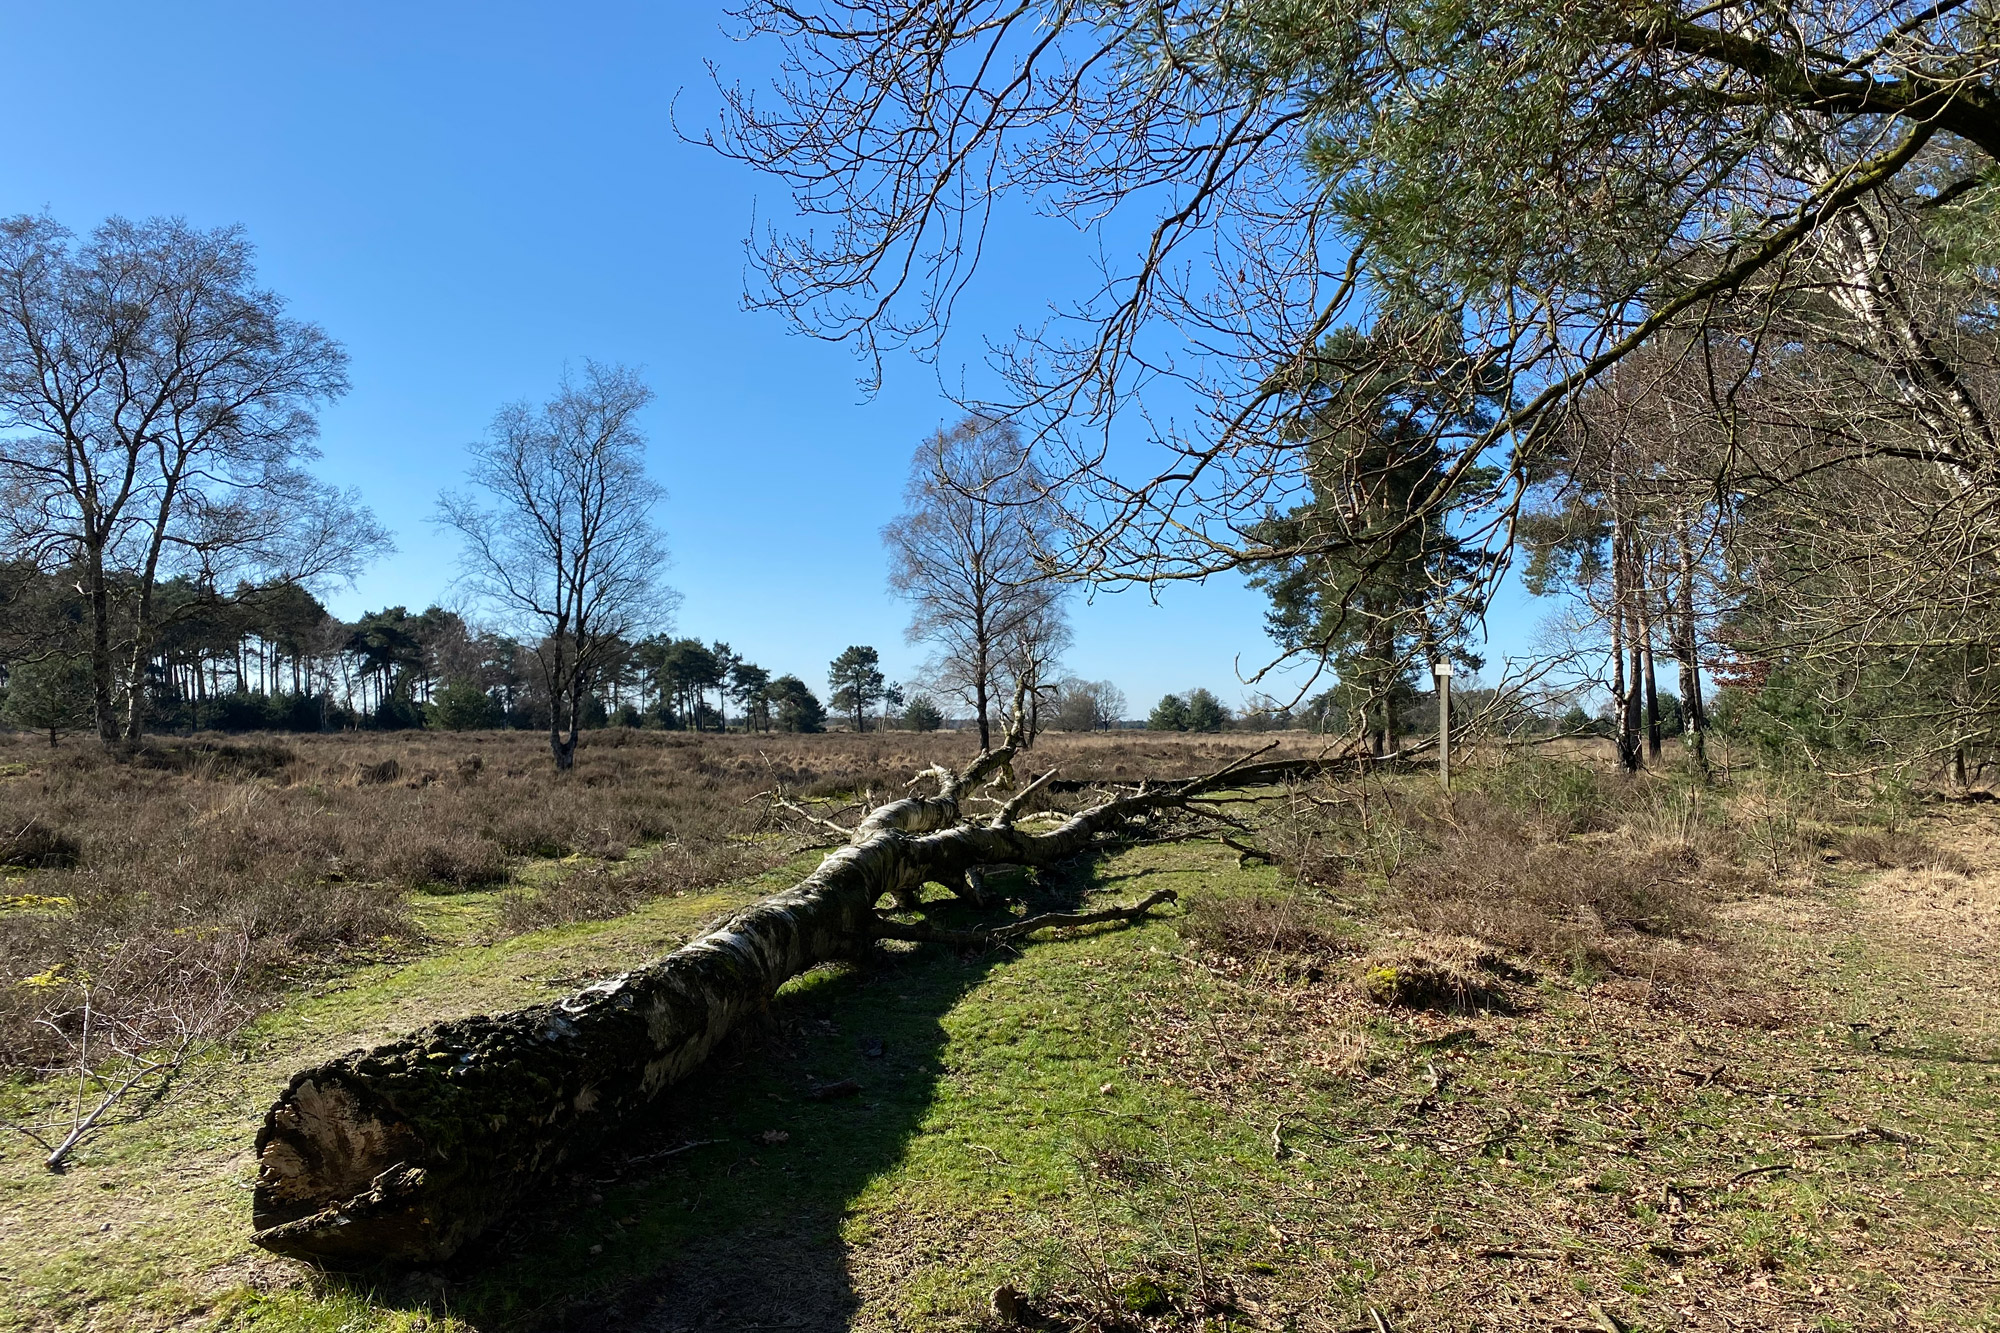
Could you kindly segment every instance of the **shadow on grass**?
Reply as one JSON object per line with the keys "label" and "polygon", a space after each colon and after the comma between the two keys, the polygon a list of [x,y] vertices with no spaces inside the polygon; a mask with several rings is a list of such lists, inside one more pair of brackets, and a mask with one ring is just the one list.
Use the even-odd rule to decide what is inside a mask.
{"label": "shadow on grass", "polygon": [[[482,1331],[642,1329],[656,1331],[781,1328],[816,1333],[847,1328],[860,1306],[840,1229],[851,1204],[874,1178],[897,1167],[934,1100],[947,1040],[943,1018],[1010,953],[963,954],[938,946],[878,947],[865,965],[821,968],[787,984],[755,1029],[734,1035],[700,1072],[665,1095],[619,1145],[559,1179],[507,1226],[446,1266],[411,1273],[328,1276],[328,1281],[380,1307],[456,1317]],[[1094,863],[1046,876],[1025,895],[1030,912],[1073,908],[1099,884]],[[969,906],[935,897],[925,905],[929,920],[957,929],[977,924]]]}
{"label": "shadow on grass", "polygon": [[1893,1058],[1922,1062],[1939,1062],[1965,1065],[2000,1066],[2000,1053],[1967,1051],[1958,1042],[1938,1041],[1932,1044],[1919,1046],[1908,1044],[1874,1047],[1871,1053]]}

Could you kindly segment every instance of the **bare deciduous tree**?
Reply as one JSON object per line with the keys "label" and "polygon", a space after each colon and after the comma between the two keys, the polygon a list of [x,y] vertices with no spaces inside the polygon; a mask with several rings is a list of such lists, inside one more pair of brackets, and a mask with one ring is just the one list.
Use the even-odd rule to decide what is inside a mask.
{"label": "bare deciduous tree", "polygon": [[644,439],[635,418],[653,395],[634,369],[587,362],[580,380],[565,374],[554,397],[537,407],[521,401],[500,409],[487,439],[474,445],[469,479],[482,495],[445,493],[439,500],[439,520],[465,538],[464,575],[471,590],[514,628],[540,641],[537,659],[551,703],[550,746],[557,769],[571,768],[590,690],[611,648],[663,623],[676,597],[658,578],[667,553],[651,512],[665,492],[644,474]]}
{"label": "bare deciduous tree", "polygon": [[1103,730],[1117,727],[1125,716],[1127,701],[1122,691],[1110,681],[1090,681],[1067,676],[1058,682],[1055,706],[1055,725],[1063,730],[1075,732]]}
{"label": "bare deciduous tree", "polygon": [[74,570],[88,607],[94,713],[102,739],[139,738],[146,716],[146,662],[160,627],[156,591],[167,579],[186,575],[214,606],[241,585],[308,584],[351,576],[366,558],[390,548],[386,535],[354,497],[312,479],[300,466],[317,455],[315,409],[346,391],[345,353],[321,328],[285,317],[281,298],[254,285],[251,248],[237,227],[202,231],[178,219],[108,220],[84,244],[48,217],[23,215],[0,222],[0,430],[0,494],[8,505],[6,557]]}
{"label": "bare deciduous tree", "polygon": [[1067,639],[1058,590],[1039,563],[1052,545],[1056,526],[1046,486],[1026,455],[1017,431],[1005,423],[974,417],[934,436],[916,451],[905,496],[905,511],[882,531],[891,556],[890,587],[913,604],[908,640],[932,644],[937,652],[929,668],[937,688],[964,703],[977,721],[982,749],[990,744],[991,716],[1004,691],[1004,677],[1031,661],[1036,676],[1045,674]]}

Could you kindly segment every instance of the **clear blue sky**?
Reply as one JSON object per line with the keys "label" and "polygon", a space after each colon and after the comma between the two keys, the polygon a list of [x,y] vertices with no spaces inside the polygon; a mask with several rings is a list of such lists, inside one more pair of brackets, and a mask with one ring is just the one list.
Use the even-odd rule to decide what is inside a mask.
{"label": "clear blue sky", "polygon": [[[703,59],[754,80],[769,53],[729,41],[720,2],[679,0],[672,4],[0,4],[0,42],[11,55],[7,124],[0,145],[0,213],[45,210],[80,232],[108,214],[180,214],[201,225],[242,223],[259,250],[262,279],[348,347],[353,391],[324,416],[322,475],[360,490],[400,546],[331,604],[337,613],[448,600],[455,548],[426,523],[435,495],[463,470],[463,449],[504,401],[545,396],[565,362],[588,357],[641,365],[659,396],[647,419],[652,469],[672,495],[660,514],[676,559],[669,579],[685,598],[676,627],[822,686],[826,663],[850,642],[877,645],[892,678],[913,673],[923,653],[903,644],[904,611],[886,592],[878,529],[896,510],[911,448],[952,413],[931,365],[892,362],[884,392],[864,400],[846,349],[789,335],[777,316],[743,311],[743,241],[753,217],[789,211],[774,184],[678,139],[669,115],[696,129],[713,121],[716,98]],[[1074,672],[1119,683],[1138,711],[1165,692],[1205,684],[1232,701],[1267,651],[1258,598],[1235,580],[1166,590],[1157,605],[1132,592],[1074,607]],[[980,348],[1086,279],[1086,239],[1063,223],[1015,220],[997,239],[944,368],[954,381]],[[1521,632],[1495,632],[1514,651]]]}

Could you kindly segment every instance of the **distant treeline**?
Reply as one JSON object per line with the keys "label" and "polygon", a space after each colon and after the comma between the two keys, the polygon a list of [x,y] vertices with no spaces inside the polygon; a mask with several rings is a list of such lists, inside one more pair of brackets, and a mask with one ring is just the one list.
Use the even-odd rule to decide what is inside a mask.
{"label": "distant treeline", "polygon": [[[434,605],[417,614],[396,605],[344,622],[299,586],[239,587],[226,595],[179,578],[158,586],[151,650],[143,661],[149,730],[168,732],[286,730],[548,728],[550,705],[537,658],[544,646],[477,629],[455,612]],[[819,730],[825,709],[798,676],[772,674],[719,643],[656,635],[634,642],[614,641],[592,686],[590,724],[714,730],[733,725],[762,730]],[[85,638],[89,618],[75,581],[22,568],[1,572],[0,716],[15,727],[61,731],[91,725],[91,682]]]}
{"label": "distant treeline", "polygon": [[[1338,685],[1291,705],[1267,695],[1254,696],[1243,710],[1233,711],[1205,687],[1163,697],[1143,723],[1148,730],[1190,732],[1304,730],[1318,734],[1360,736],[1381,702],[1370,696],[1364,684]],[[1613,736],[1616,724],[1606,711],[1594,716],[1573,704],[1565,710],[1539,710],[1531,700],[1513,697],[1490,688],[1472,686],[1453,691],[1453,716],[1483,732],[1519,736],[1559,735]],[[1392,699],[1395,721],[1394,735],[1420,738],[1436,734],[1439,718],[1437,695],[1419,691],[1399,678]],[[1678,735],[1680,712],[1676,697],[1662,693],[1661,706],[1668,719],[1667,735]]]}
{"label": "distant treeline", "polygon": [[[435,605],[417,613],[396,605],[342,621],[299,586],[241,587],[226,595],[181,578],[159,585],[152,653],[144,660],[148,729],[154,732],[547,729],[551,709],[538,656],[545,647],[470,626],[458,613]],[[772,674],[722,643],[658,634],[634,642],[612,641],[590,691],[585,725],[677,730],[823,731],[829,724],[828,708],[800,676]],[[0,606],[6,613],[0,645],[0,721],[24,729],[59,732],[91,726],[91,683],[85,646],[88,618],[75,581],[18,567],[0,571]],[[1043,727],[1071,731],[1133,728],[1175,731],[1303,729],[1331,735],[1354,731],[1364,703],[1337,686],[1293,707],[1263,696],[1234,711],[1206,688],[1167,695],[1142,722],[1125,719],[1125,696],[1109,683],[1064,678],[1045,687],[1036,720]],[[861,688],[863,725],[929,730],[955,725],[928,693],[881,685]],[[1515,733],[1608,734],[1611,723],[1573,708],[1569,717],[1511,710],[1500,728]],[[1435,696],[1407,688],[1397,699],[1401,733],[1420,737],[1436,730]],[[1455,712],[1494,720],[1492,692],[1475,688],[1459,691]],[[835,689],[831,701],[846,714],[854,702],[852,684]],[[834,663],[836,679],[850,654],[861,653],[872,670],[872,649],[851,649]],[[1667,694],[1661,698],[1673,734],[1678,702]]]}

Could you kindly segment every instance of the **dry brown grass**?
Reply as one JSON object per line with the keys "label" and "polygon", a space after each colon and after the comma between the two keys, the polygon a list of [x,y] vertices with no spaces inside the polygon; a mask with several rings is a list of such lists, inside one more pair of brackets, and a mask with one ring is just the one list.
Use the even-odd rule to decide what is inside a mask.
{"label": "dry brown grass", "polygon": [[1763,881],[1740,863],[1723,838],[1689,839],[1650,837],[1628,828],[1601,835],[1546,840],[1505,801],[1467,792],[1450,803],[1417,810],[1412,821],[1427,844],[1428,853],[1414,856],[1386,881],[1388,908],[1419,928],[1441,935],[1475,937],[1523,958],[1565,967],[1628,972],[1652,971],[1661,957],[1660,941],[1708,938],[1716,901]]}
{"label": "dry brown grass", "polygon": [[[33,831],[37,855],[8,859],[40,866],[9,889],[21,905],[0,915],[0,975],[8,984],[39,976],[57,985],[0,985],[0,1059],[15,1066],[37,1062],[48,1037],[32,1020],[60,1000],[60,983],[97,974],[135,941],[186,933],[230,935],[248,940],[250,993],[268,995],[349,957],[417,943],[405,904],[411,891],[447,892],[505,883],[529,857],[617,858],[636,846],[664,845],[687,883],[713,882],[743,865],[742,839],[759,824],[755,775],[716,768],[709,748],[690,739],[613,734],[594,739],[575,773],[558,779],[535,737],[512,735],[474,736],[308,737],[277,743],[157,742],[122,758],[82,746],[56,753],[16,740],[0,749],[18,775],[0,781],[8,820]],[[528,916],[563,919],[598,911],[575,901],[548,905]],[[594,873],[566,893],[572,899],[605,881]],[[629,906],[633,893],[623,886],[608,898]]]}
{"label": "dry brown grass", "polygon": [[49,828],[31,817],[23,822],[10,826],[0,826],[0,866],[12,866],[24,868],[61,868],[74,865],[81,851],[74,839]]}
{"label": "dry brown grass", "polygon": [[1520,1005],[1515,986],[1529,976],[1484,941],[1464,936],[1438,936],[1418,933],[1387,939],[1360,962],[1359,980],[1362,990],[1374,1003],[1401,1008],[1442,1011],[1462,1015],[1476,1013],[1513,1013]]}
{"label": "dry brown grass", "polygon": [[1961,876],[1972,874],[1972,866],[1965,856],[1954,850],[1938,847],[1908,826],[1891,829],[1862,829],[1839,838],[1835,845],[1838,855],[1860,866],[1873,869],[1921,870]]}
{"label": "dry brown grass", "polygon": [[1327,974],[1329,964],[1356,952],[1359,947],[1353,925],[1326,903],[1307,895],[1274,893],[1221,896],[1205,895],[1192,900],[1178,923],[1179,932],[1225,960],[1269,959],[1283,976],[1318,981]]}
{"label": "dry brown grass", "polygon": [[[1479,774],[1448,797],[1425,779],[1326,786],[1293,794],[1267,832],[1304,884],[1328,893],[1399,940],[1397,956],[1346,962],[1342,970],[1357,989],[1383,1003],[1463,1010],[1512,1004],[1516,979],[1458,956],[1470,948],[1511,968],[1582,979],[1624,979],[1658,1003],[1764,1024],[1777,1012],[1766,990],[1718,940],[1717,907],[1781,883],[1765,848],[1734,822],[1731,805],[1661,779],[1624,780],[1582,765],[1527,761]],[[1225,955],[1242,948],[1198,915],[1189,919],[1205,946]],[[1272,931],[1271,953],[1297,952]],[[1370,982],[1375,975],[1396,977],[1396,985]]]}
{"label": "dry brown grass", "polygon": [[[589,735],[572,774],[556,775],[541,737],[522,733],[339,735],[246,741],[161,739],[118,756],[81,741],[56,751],[28,736],[0,736],[0,864],[11,865],[0,913],[0,1067],[29,1067],[48,1055],[51,1034],[34,1020],[66,1002],[65,988],[106,968],[134,943],[195,933],[248,941],[247,993],[267,998],[346,959],[421,944],[406,907],[411,892],[452,892],[524,882],[502,905],[500,924],[509,931],[620,914],[646,896],[702,887],[770,865],[789,845],[768,826],[761,793],[781,786],[801,799],[884,800],[902,793],[912,774],[934,763],[963,764],[976,748],[969,734],[693,735],[612,730]],[[1020,764],[1034,772],[1054,762],[1074,777],[1128,780],[1205,770],[1262,743],[1255,738],[1124,735],[1048,735]],[[522,880],[525,866],[550,860],[565,863]],[[1294,736],[1284,748],[1310,749],[1311,741]]]}

